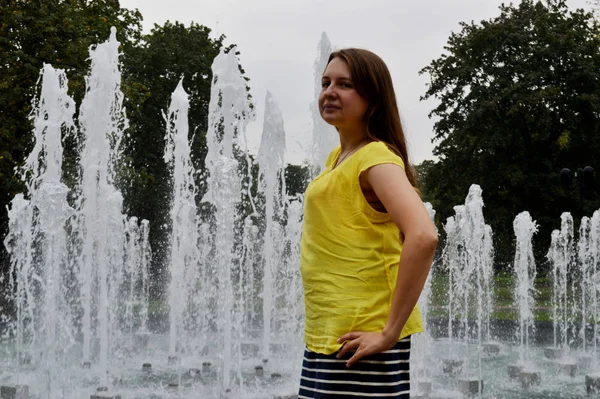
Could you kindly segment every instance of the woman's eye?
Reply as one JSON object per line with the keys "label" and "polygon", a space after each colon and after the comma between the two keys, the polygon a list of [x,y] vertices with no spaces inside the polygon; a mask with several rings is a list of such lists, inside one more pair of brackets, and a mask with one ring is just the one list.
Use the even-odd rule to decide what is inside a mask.
{"label": "woman's eye", "polygon": [[341,83],[341,86],[344,88],[352,88],[352,85],[349,83]]}
{"label": "woman's eye", "polygon": [[325,88],[329,86],[329,82],[322,82],[322,88]]}

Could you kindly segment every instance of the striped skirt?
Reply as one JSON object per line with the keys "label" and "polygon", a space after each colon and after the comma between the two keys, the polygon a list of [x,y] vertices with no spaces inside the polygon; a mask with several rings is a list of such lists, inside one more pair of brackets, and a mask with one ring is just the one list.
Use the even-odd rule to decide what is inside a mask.
{"label": "striped skirt", "polygon": [[409,399],[410,391],[409,361],[410,355],[410,336],[398,342],[392,349],[373,355],[362,358],[350,368],[346,368],[346,361],[352,356],[351,352],[346,354],[342,359],[337,359],[336,354],[324,355],[305,350],[298,398],[400,398]]}

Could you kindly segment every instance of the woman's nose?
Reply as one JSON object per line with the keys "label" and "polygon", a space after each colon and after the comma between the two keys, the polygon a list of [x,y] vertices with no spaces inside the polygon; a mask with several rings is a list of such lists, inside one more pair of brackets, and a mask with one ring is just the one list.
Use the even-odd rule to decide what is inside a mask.
{"label": "woman's nose", "polygon": [[323,93],[326,96],[331,96],[335,95],[335,90],[333,85],[328,85],[330,86],[327,86]]}

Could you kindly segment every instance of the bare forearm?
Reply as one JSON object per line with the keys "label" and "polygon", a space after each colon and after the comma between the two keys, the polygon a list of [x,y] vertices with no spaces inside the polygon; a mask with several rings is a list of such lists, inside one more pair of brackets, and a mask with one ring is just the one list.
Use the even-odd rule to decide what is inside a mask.
{"label": "bare forearm", "polygon": [[404,326],[417,302],[422,290],[431,266],[437,242],[437,237],[425,234],[421,235],[415,235],[406,237],[403,247],[398,273],[395,291],[394,292],[388,320],[384,329],[384,334],[389,337],[394,342],[398,339]]}

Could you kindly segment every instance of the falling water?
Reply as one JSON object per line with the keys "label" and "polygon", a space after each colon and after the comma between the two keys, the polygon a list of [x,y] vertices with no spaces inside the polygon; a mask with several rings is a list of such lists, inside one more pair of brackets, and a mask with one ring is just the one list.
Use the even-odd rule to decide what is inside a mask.
{"label": "falling water", "polygon": [[149,285],[148,272],[151,255],[149,240],[149,223],[146,219],[139,223],[137,217],[132,217],[127,221],[126,232],[127,247],[125,253],[126,284],[129,286],[124,318],[122,324],[132,337],[134,332],[147,333]]}
{"label": "falling water", "polygon": [[[25,172],[31,175],[26,181],[29,200],[18,194],[13,201],[10,212],[9,233],[5,243],[11,255],[17,311],[17,370],[21,370],[20,363],[23,356],[36,367],[45,380],[44,389],[50,397],[66,396],[71,388],[68,380],[73,372],[71,368],[95,362],[94,370],[103,385],[109,386],[109,365],[128,344],[134,330],[144,325],[147,312],[147,266],[149,261],[148,222],[142,220],[142,233],[135,218],[127,219],[122,212],[122,196],[115,186],[115,169],[122,133],[127,124],[122,107],[123,96],[120,90],[120,73],[118,67],[118,44],[114,28],[109,40],[90,50],[91,71],[86,80],[87,91],[80,108],[78,136],[73,121],[75,104],[67,94],[67,81],[64,73],[47,65],[43,67],[42,87],[38,101],[34,103],[34,127],[35,145],[26,162]],[[70,134],[81,138],[79,165],[80,176],[79,187],[69,189],[62,182],[62,139]],[[67,202],[67,195],[70,190],[78,194],[72,207]]]}
{"label": "falling water", "polygon": [[179,351],[188,344],[184,337],[184,322],[192,320],[192,316],[196,313],[199,305],[197,291],[199,280],[198,272],[200,259],[198,243],[199,241],[198,212],[195,200],[197,190],[194,179],[194,169],[192,165],[188,123],[189,99],[181,80],[172,95],[167,117],[167,132],[164,159],[171,173],[172,189],[170,216],[171,227],[170,270],[171,277],[169,290],[170,320],[169,348],[170,356],[177,356]]}
{"label": "falling water", "polygon": [[467,213],[468,223],[464,232],[466,237],[466,246],[470,272],[473,273],[476,280],[477,294],[477,341],[481,347],[482,341],[489,341],[491,337],[490,328],[490,319],[492,308],[492,297],[493,255],[492,236],[491,227],[484,222],[483,211],[482,189],[477,185],[472,185],[469,191],[465,204]]}
{"label": "falling water", "polygon": [[329,57],[332,51],[332,47],[327,34],[323,31],[318,47],[317,57],[314,63],[314,101],[310,107],[312,119],[313,136],[313,142],[311,150],[311,161],[314,169],[313,172],[316,176],[324,166],[326,160],[330,152],[339,142],[339,137],[333,127],[328,124],[321,118],[318,103],[318,99],[322,86],[322,76],[326,68]]}
{"label": "falling water", "polygon": [[580,334],[583,352],[587,352],[587,345],[588,341],[587,328],[589,325],[593,326],[592,337],[592,358],[594,369],[598,367],[597,358],[597,347],[598,331],[597,322],[600,310],[598,307],[598,295],[600,287],[600,211],[595,211],[591,219],[584,216],[581,221],[577,246],[578,263],[581,271],[580,291],[581,299],[580,303],[581,309],[581,321]]}
{"label": "falling water", "polygon": [[[453,337],[452,320],[455,314],[461,321],[462,339],[464,348],[461,353],[465,366],[463,370],[468,374],[469,362],[469,342],[472,336],[469,325],[469,317],[474,312],[476,319],[476,327],[475,331],[477,347],[477,375],[480,381],[482,374],[482,364],[481,355],[483,342],[490,339],[490,318],[493,305],[491,280],[493,272],[493,258],[492,235],[490,226],[485,224],[483,216],[483,204],[481,188],[477,185],[471,185],[464,205],[455,206],[455,218],[449,218],[445,227],[447,239],[444,255],[445,262],[449,275],[449,335]],[[478,390],[481,396],[481,384]]]}
{"label": "falling water", "polygon": [[[431,356],[431,348],[433,339],[428,329],[429,306],[431,299],[431,281],[433,274],[433,267],[426,279],[424,286],[418,301],[418,304],[425,332],[414,336],[411,341],[414,355],[411,360],[414,370],[411,374],[411,386],[414,393],[419,392],[419,382],[428,381],[431,379],[431,370],[426,366]],[[432,221],[435,222],[435,216],[436,212],[430,203],[424,203],[425,207]]]}
{"label": "falling water", "polygon": [[84,137],[83,149],[81,156],[81,205],[77,220],[80,239],[82,244],[80,274],[83,310],[84,361],[90,361],[92,337],[94,333],[100,339],[99,365],[105,375],[108,371],[108,355],[111,351],[110,345],[114,343],[113,334],[116,334],[118,306],[110,306],[119,294],[119,286],[122,274],[125,236],[125,217],[122,213],[123,197],[115,187],[115,168],[121,139],[127,123],[122,105],[123,101],[123,94],[120,89],[121,77],[119,69],[119,43],[116,39],[116,31],[113,27],[109,40],[90,51],[91,71],[86,80],[87,91],[81,105],[79,119],[81,132]]}
{"label": "falling water", "polygon": [[591,225],[589,217],[583,217],[580,224],[577,245],[577,254],[578,264],[581,273],[580,280],[580,311],[581,320],[580,335],[582,342],[582,349],[584,353],[587,351],[587,342],[586,329],[588,321],[592,313],[590,298],[592,296],[593,282],[593,266],[590,248],[590,233]]}
{"label": "falling water", "polygon": [[206,158],[206,167],[209,173],[207,183],[208,191],[202,200],[214,206],[215,230],[214,238],[215,255],[212,263],[218,284],[215,301],[218,305],[215,313],[218,337],[222,340],[222,369],[219,375],[221,387],[224,391],[231,388],[232,367],[238,384],[241,384],[241,356],[240,345],[242,332],[240,328],[243,318],[241,312],[244,306],[240,302],[239,289],[234,289],[233,273],[238,275],[237,283],[240,283],[239,275],[241,268],[239,264],[240,255],[237,251],[235,236],[236,222],[236,205],[241,200],[242,184],[238,171],[238,162],[235,157],[234,150],[237,145],[237,137],[242,135],[248,122],[253,116],[246,90],[246,82],[240,72],[238,60],[235,55],[235,49],[231,49],[228,53],[222,52],[215,58],[212,66],[213,78],[209,108],[209,126],[207,134],[208,152]]}
{"label": "falling water", "polygon": [[59,387],[54,384],[67,377],[56,364],[65,365],[68,353],[75,343],[77,333],[74,327],[76,316],[71,303],[70,291],[76,288],[76,282],[65,266],[69,263],[66,227],[74,212],[67,202],[68,189],[62,182],[62,134],[72,134],[74,127],[72,121],[76,103],[67,95],[67,79],[64,72],[45,64],[42,75],[42,89],[36,105],[34,102],[34,128],[35,146],[27,159],[23,173],[32,172],[26,180],[29,201],[20,194],[13,199],[9,213],[9,231],[5,244],[11,256],[11,284],[16,291],[17,315],[17,372],[21,367],[21,360],[31,354],[33,362],[41,364],[42,374],[47,380],[48,393],[57,393]]}
{"label": "falling water", "polygon": [[[302,283],[298,265],[300,264],[300,239],[302,231],[303,209],[303,197],[298,197],[287,200],[287,219],[284,232],[284,241],[283,246],[286,252],[280,274],[284,296],[281,307],[282,327],[283,336],[287,343],[291,343],[288,350],[297,350],[298,355],[302,353],[303,339],[304,308]],[[300,362],[297,362],[297,366],[300,367]]]}
{"label": "falling water", "polygon": [[273,338],[271,334],[275,302],[277,295],[274,278],[276,271],[283,261],[282,244],[282,229],[281,222],[284,208],[283,197],[285,185],[284,172],[285,134],[282,115],[277,104],[272,97],[271,93],[267,92],[265,102],[265,110],[263,131],[258,154],[259,179],[265,198],[264,212],[265,224],[263,255],[264,262],[263,283],[263,337],[262,344],[263,358],[269,359],[269,344]]}
{"label": "falling water", "polygon": [[534,307],[534,284],[536,276],[536,268],[532,242],[533,236],[537,231],[537,225],[532,219],[529,213],[525,211],[519,214],[515,219],[513,225],[516,238],[516,249],[514,261],[514,268],[516,275],[516,293],[519,310],[519,341],[520,345],[519,356],[519,365],[527,368],[531,368],[530,359],[530,339],[535,332],[533,309]]}
{"label": "falling water", "polygon": [[135,300],[139,308],[139,331],[143,333],[148,333],[148,315],[149,311],[148,306],[150,285],[149,272],[150,264],[152,257],[152,252],[149,239],[150,229],[148,220],[142,220],[140,228],[140,259],[137,265],[138,285],[137,293]]}
{"label": "falling water", "polygon": [[561,231],[552,231],[551,240],[551,245],[549,250],[547,256],[553,267],[553,298],[552,302],[553,308],[553,317],[554,347],[568,350],[568,332],[569,324],[572,320],[569,310],[568,289],[568,273],[573,269],[573,237],[574,233],[572,216],[568,213],[561,214]]}
{"label": "falling water", "polygon": [[596,210],[592,216],[590,224],[590,233],[589,237],[590,243],[589,247],[590,255],[590,291],[589,293],[591,309],[590,321],[593,326],[593,368],[597,371],[599,366],[598,361],[598,341],[600,337],[598,330],[598,326],[600,321],[600,305],[599,301],[600,287],[600,210]]}
{"label": "falling water", "polygon": [[455,337],[453,327],[453,321],[456,315],[455,311],[456,305],[454,300],[455,296],[454,289],[455,283],[455,279],[460,267],[458,238],[456,221],[454,217],[449,217],[444,227],[444,229],[446,236],[446,244],[443,250],[443,257],[444,267],[447,272],[448,284],[448,301],[447,305],[448,313],[448,337],[451,342]]}

